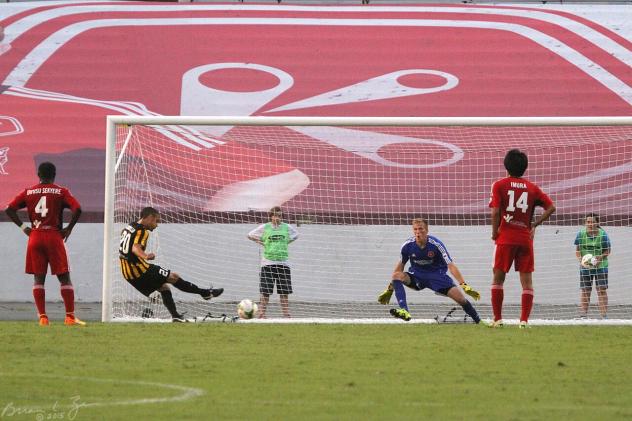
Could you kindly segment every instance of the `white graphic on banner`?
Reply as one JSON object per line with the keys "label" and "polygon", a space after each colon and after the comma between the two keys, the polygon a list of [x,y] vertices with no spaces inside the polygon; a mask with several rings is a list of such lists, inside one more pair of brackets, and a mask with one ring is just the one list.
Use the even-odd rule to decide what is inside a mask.
{"label": "white graphic on banner", "polygon": [[[434,93],[451,89],[457,86],[459,81],[456,76],[442,71],[423,69],[412,69],[410,70],[402,70],[386,74],[352,85],[279,107],[268,112],[272,112],[293,110],[321,106],[325,106],[396,98],[415,95]],[[422,75],[437,76],[446,80],[440,85],[429,88],[418,88],[406,86],[399,82],[399,78],[411,75]]]}
{"label": "white graphic on banner", "polygon": [[[293,77],[281,69],[258,64],[242,63],[215,63],[196,67],[186,72],[182,78],[180,114],[184,116],[245,116],[253,114],[266,104],[290,88],[293,84]],[[272,88],[264,90],[248,92],[225,91],[207,86],[200,82],[200,77],[208,72],[225,69],[243,69],[254,70],[268,73],[278,78],[279,83]],[[206,127],[202,130],[208,134],[219,137],[230,130],[231,126],[215,126],[213,127]]]}
{"label": "white graphic on banner", "polygon": [[4,166],[8,161],[8,154],[9,148],[7,147],[2,147],[4,148],[0,148],[0,175],[8,175],[8,173],[5,169]]}
{"label": "white graphic on banner", "polygon": [[7,136],[19,134],[24,132],[23,127],[17,118],[8,116],[0,116],[0,136]]}

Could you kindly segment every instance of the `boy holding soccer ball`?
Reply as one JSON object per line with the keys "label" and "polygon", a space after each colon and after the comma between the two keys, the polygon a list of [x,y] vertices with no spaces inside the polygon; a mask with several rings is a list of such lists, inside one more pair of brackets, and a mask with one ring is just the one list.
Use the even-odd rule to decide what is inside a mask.
{"label": "boy holding soccer ball", "polygon": [[589,213],[585,218],[585,227],[580,230],[577,235],[574,242],[576,246],[576,256],[580,263],[580,318],[586,318],[590,301],[592,289],[592,282],[594,280],[597,293],[600,313],[602,318],[606,318],[608,302],[607,292],[608,284],[608,255],[610,254],[611,246],[609,238],[607,234],[599,225],[599,216],[594,213]]}

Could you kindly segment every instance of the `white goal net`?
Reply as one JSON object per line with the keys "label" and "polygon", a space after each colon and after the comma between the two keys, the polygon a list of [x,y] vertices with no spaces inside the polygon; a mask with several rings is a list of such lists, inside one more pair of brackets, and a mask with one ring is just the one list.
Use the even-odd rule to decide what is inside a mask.
{"label": "white goal net", "polygon": [[[119,234],[126,225],[139,219],[140,209],[149,205],[161,211],[161,224],[150,236],[147,251],[155,251],[157,264],[202,287],[225,287],[225,294],[208,302],[172,288],[178,310],[194,318],[235,316],[238,301],[248,298],[258,303],[261,246],[246,237],[251,230],[268,221],[268,209],[280,205],[284,221],[296,228],[300,237],[288,246],[293,292],[288,298],[292,320],[337,320],[376,321],[388,319],[391,306],[378,305],[377,296],[389,282],[403,242],[412,235],[410,220],[421,215],[430,222],[430,234],[441,239],[466,279],[483,297],[475,305],[483,318],[491,318],[490,295],[493,250],[488,203],[491,184],[506,175],[502,162],[507,149],[518,148],[528,153],[529,165],[525,177],[539,185],[554,201],[558,211],[537,232],[534,242],[536,253],[532,322],[569,323],[579,316],[580,280],[574,242],[588,212],[597,213],[610,240],[607,320],[632,322],[632,273],[630,215],[632,208],[632,118],[410,118],[134,117],[108,117],[104,262],[103,321],[169,319],[161,300],[144,297],[123,279],[119,265]],[[450,311],[455,303],[430,291],[406,291],[413,320],[431,320]],[[517,274],[512,271],[505,282],[504,319],[515,319],[519,316],[521,289]],[[283,319],[277,291],[271,295],[266,317]],[[593,288],[587,320],[601,320],[597,291]],[[464,316],[459,307],[454,317]]]}

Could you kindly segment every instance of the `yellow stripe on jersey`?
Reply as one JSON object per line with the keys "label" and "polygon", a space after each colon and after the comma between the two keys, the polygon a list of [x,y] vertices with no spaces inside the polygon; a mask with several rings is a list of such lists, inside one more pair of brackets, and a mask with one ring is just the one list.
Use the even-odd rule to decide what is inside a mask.
{"label": "yellow stripe on jersey", "polygon": [[126,280],[130,280],[131,278],[129,271],[128,263],[126,260],[122,259],[120,259],[121,270],[123,275]]}
{"label": "yellow stripe on jersey", "polygon": [[141,245],[144,250],[145,248],[148,240],[149,232],[148,230],[143,230],[144,234],[142,239],[141,241]]}
{"label": "yellow stripe on jersey", "polygon": [[147,271],[150,266],[147,262],[135,263],[131,263],[124,259],[120,259],[121,269],[123,276],[126,280],[131,280],[136,279],[140,277]]}
{"label": "yellow stripe on jersey", "polygon": [[133,244],[141,244],[141,234],[145,231],[143,230],[138,230],[134,238]]}
{"label": "yellow stripe on jersey", "polygon": [[138,270],[135,265],[131,265],[130,263],[131,271],[132,273],[134,278],[138,278],[142,275],[141,274]]}
{"label": "yellow stripe on jersey", "polygon": [[139,271],[141,275],[145,273],[147,271],[147,267],[144,267],[144,266],[140,264],[136,264],[135,266],[138,271]]}

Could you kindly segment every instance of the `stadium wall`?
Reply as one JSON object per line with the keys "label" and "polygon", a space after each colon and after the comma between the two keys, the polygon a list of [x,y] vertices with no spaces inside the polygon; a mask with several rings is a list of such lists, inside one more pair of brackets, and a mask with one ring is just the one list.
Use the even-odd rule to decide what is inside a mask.
{"label": "stadium wall", "polygon": [[[398,258],[399,247],[410,234],[410,226],[365,225],[344,227],[347,241],[340,240],[340,227],[321,225],[303,225],[299,227],[300,239],[291,245],[291,256],[295,293],[293,299],[315,299],[313,288],[301,288],[301,279],[309,279],[315,264],[328,266],[318,272],[328,274],[318,281],[323,288],[351,287],[358,292],[355,297],[341,297],[341,299],[369,300],[383,289]],[[536,240],[536,263],[535,286],[537,301],[542,304],[556,304],[572,302],[579,296],[578,283],[578,269],[573,243],[578,226],[546,226],[538,229]],[[246,235],[254,226],[250,224],[224,224],[220,230],[214,225],[200,225],[200,235],[208,235],[225,248],[237,251],[234,262],[212,262],[213,256],[209,254],[209,265],[233,265],[231,279],[217,279],[209,268],[209,279],[189,279],[196,282],[211,282],[226,288],[225,299],[244,298],[231,295],[231,285],[242,291],[249,291],[252,297],[258,297],[259,247],[247,240]],[[448,226],[433,226],[430,231],[444,242],[469,283],[484,294],[483,302],[489,302],[490,269],[493,244],[489,238],[489,226],[460,227]],[[81,302],[101,302],[103,225],[84,223],[77,225],[67,244],[77,300]],[[27,238],[11,223],[0,223],[2,267],[3,278],[0,290],[0,302],[32,302],[32,281],[29,275],[24,274],[24,259]],[[632,264],[624,255],[625,244],[632,244],[632,233],[627,227],[605,227],[611,238],[613,250],[610,260],[609,296],[611,305],[624,298],[625,285],[630,281],[625,275],[632,272]],[[170,261],[168,256],[176,256],[179,244],[162,241],[156,262],[187,277],[188,269],[177,261]],[[520,292],[518,276],[511,272],[506,285],[506,302],[519,302]],[[320,248],[317,262],[310,250],[310,237],[332,238],[326,249]],[[427,303],[440,302],[446,299],[429,293],[409,294],[411,303]],[[56,278],[49,278],[47,282],[49,293],[48,300],[59,300]],[[178,224],[162,224],[157,232],[165,237],[178,228]],[[547,273],[547,267],[555,266],[555,272],[568,274],[562,279],[553,279]],[[350,277],[345,271],[351,258],[355,273]],[[556,291],[555,297],[547,296],[548,289]],[[348,238],[352,241],[354,249],[350,249]],[[559,294],[563,290],[568,290],[567,294]]]}

